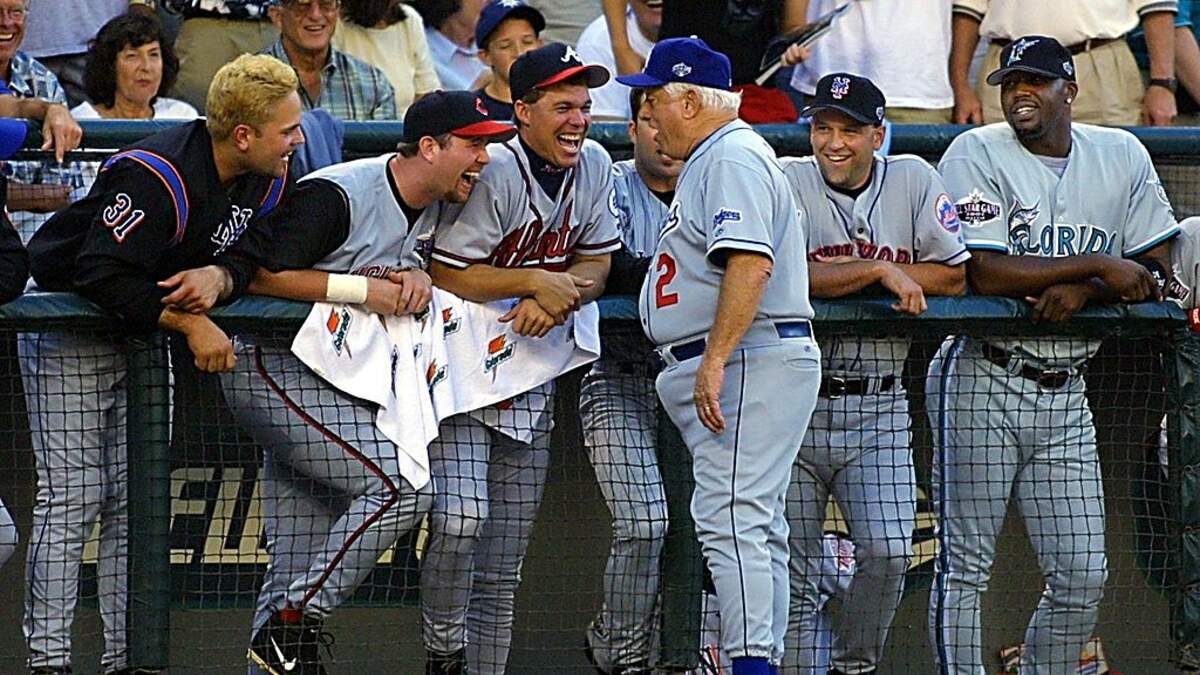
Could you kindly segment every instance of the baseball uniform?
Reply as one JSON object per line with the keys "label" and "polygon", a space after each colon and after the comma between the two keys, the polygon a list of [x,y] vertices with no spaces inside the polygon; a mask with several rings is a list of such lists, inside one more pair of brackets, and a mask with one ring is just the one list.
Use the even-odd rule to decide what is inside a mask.
{"label": "baseball uniform", "polygon": [[[656,630],[655,620],[659,587],[659,558],[668,524],[665,496],[656,456],[655,436],[657,408],[649,359],[640,362],[634,353],[602,356],[581,381],[579,406],[584,442],[601,490],[613,520],[613,537],[605,572],[603,605],[588,632],[588,642],[594,659],[602,669],[646,664],[650,658],[651,643]],[[648,262],[667,212],[664,196],[653,192],[638,174],[633,159],[613,164],[613,204],[624,251],[632,258]]]}
{"label": "baseball uniform", "polygon": [[[744,122],[732,121],[719,128],[693,150],[683,169],[639,299],[639,312],[644,332],[658,347],[667,365],[656,381],[658,395],[694,457],[695,487],[691,507],[702,549],[717,590],[725,649],[731,658],[750,657],[781,661],[788,614],[788,549],[785,498],[790,472],[814,406],[820,376],[819,349],[811,334],[805,236],[788,183],[770,146]],[[693,404],[693,391],[707,333],[713,325],[724,273],[724,257],[731,252],[768,256],[775,264],[752,323],[728,361],[719,401],[728,428],[716,435],[702,425]]]}
{"label": "baseball uniform", "polygon": [[[1016,497],[1047,585],[1025,635],[1027,651],[1020,671],[1025,675],[1073,670],[1095,624],[1106,576],[1104,501],[1094,427],[1081,370],[1099,346],[1099,340],[1058,338],[1012,339],[959,336],[948,339],[930,364],[926,387],[929,417],[935,443],[933,492],[938,516],[938,551],[930,603],[930,636],[942,674],[982,675],[980,595],[986,589],[998,534],[1012,493]],[[1179,229],[1147,151],[1126,131],[1072,124],[1070,156],[1064,160],[1037,157],[1025,149],[1005,123],[970,130],[951,143],[939,166],[956,206],[967,248],[1015,256],[1138,255],[1177,235]]]}
{"label": "baseball uniform", "polygon": [[[18,347],[38,476],[38,494],[28,552],[24,629],[30,652],[29,667],[62,667],[70,664],[70,633],[78,592],[78,575],[84,544],[96,519],[100,518],[99,601],[105,626],[105,651],[100,664],[106,672],[127,666],[125,624],[128,581],[126,552],[128,535],[125,428],[126,382],[126,349],[119,335],[46,332],[21,335]],[[230,299],[238,297],[252,278],[259,253],[242,236],[277,205],[285,189],[286,180],[246,174],[224,187],[212,159],[212,141],[202,119],[156,134],[107,159],[87,197],[56,213],[34,236],[29,245],[33,280],[43,290],[76,291],[118,317],[131,332],[148,333],[156,329],[166,291],[155,284],[177,272],[216,263],[226,268],[234,282]]]}
{"label": "baseball uniform", "polygon": [[[791,547],[792,591],[785,673],[825,673],[818,669],[817,625],[820,618],[821,546],[827,499],[832,496],[846,517],[855,546],[857,569],[842,600],[842,609],[834,632],[832,666],[850,674],[876,667],[901,595],[910,554],[916,499],[908,404],[901,377],[910,342],[904,337],[867,338],[840,336],[820,339],[823,385],[796,464],[788,513]],[[855,197],[828,186],[814,157],[780,159],[796,201],[804,207],[808,258],[844,256],[902,264],[931,263],[960,265],[970,257],[962,241],[957,215],[940,176],[931,165],[916,156],[875,157],[869,182]]]}
{"label": "baseball uniform", "polygon": [[[514,594],[520,578],[520,569],[545,482],[553,382],[533,390],[510,406],[492,406],[443,421],[438,438],[429,448],[435,495],[421,579],[422,625],[426,648],[437,654],[453,654],[464,648],[470,673],[503,673],[511,643]],[[547,194],[536,174],[548,166],[518,139],[488,146],[491,161],[482,171],[467,203],[444,214],[435,233],[432,259],[461,270],[476,263],[501,268],[525,267],[564,271],[575,255],[603,255],[619,249],[620,241],[610,203],[612,187],[611,159],[601,145],[586,139],[578,165],[558,172],[559,186],[553,195]],[[515,440],[518,428],[537,432],[529,444]]]}
{"label": "baseball uniform", "polygon": [[[258,598],[252,633],[257,633],[273,613],[291,607],[320,621],[348,598],[400,536],[419,523],[431,503],[430,489],[416,489],[401,477],[396,446],[376,429],[376,406],[346,394],[326,382],[291,353],[290,339],[239,335],[235,370],[222,374],[223,389],[234,416],[263,450],[266,548],[271,558]],[[265,265],[273,270],[307,269],[380,278],[403,267],[421,267],[422,261],[416,249],[420,235],[437,219],[440,202],[418,212],[405,206],[388,167],[394,154],[332,165],[305,176],[269,221],[273,252]]]}
{"label": "baseball uniform", "polygon": [[[0,216],[0,304],[8,302],[21,294],[29,277],[29,261],[27,252],[21,242],[18,234],[6,216]],[[0,568],[11,557],[19,541],[18,531],[4,503],[0,499]],[[4,191],[6,187],[6,181],[0,177],[0,215],[3,211]]]}

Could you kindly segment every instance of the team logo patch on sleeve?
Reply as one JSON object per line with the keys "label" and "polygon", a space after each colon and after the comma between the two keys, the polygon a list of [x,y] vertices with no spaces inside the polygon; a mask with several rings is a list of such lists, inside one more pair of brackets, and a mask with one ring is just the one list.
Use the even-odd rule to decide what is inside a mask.
{"label": "team logo patch on sleeve", "polygon": [[104,226],[111,230],[111,235],[118,244],[123,243],[126,239],[143,221],[146,213],[141,209],[134,208],[131,198],[127,193],[119,193],[108,206],[104,208],[101,215]]}
{"label": "team logo patch on sleeve", "polygon": [[719,228],[726,223],[740,222],[742,219],[742,213],[738,210],[725,208],[721,208],[714,216],[713,224],[715,228]]}
{"label": "team logo patch on sleeve", "polygon": [[1174,301],[1185,306],[1192,293],[1191,290],[1183,281],[1177,273],[1168,280],[1163,289],[1163,294],[1165,299]]}
{"label": "team logo patch on sleeve", "polygon": [[951,233],[957,233],[960,228],[960,222],[956,206],[952,203],[948,194],[942,193],[938,197],[935,203],[936,218],[941,226],[947,231]]}
{"label": "team logo patch on sleeve", "polygon": [[969,227],[977,227],[981,225],[998,219],[1002,213],[1000,204],[987,200],[979,189],[974,189],[964,198],[955,203],[958,220]]}

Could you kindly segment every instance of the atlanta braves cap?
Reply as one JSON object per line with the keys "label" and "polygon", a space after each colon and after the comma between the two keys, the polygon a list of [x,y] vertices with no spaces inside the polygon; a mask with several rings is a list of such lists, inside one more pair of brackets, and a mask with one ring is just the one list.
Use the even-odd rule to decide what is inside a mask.
{"label": "atlanta braves cap", "polygon": [[1022,37],[1009,43],[1001,51],[999,63],[1001,67],[989,74],[986,79],[987,84],[994,86],[999,85],[1006,74],[1015,71],[1027,72],[1055,79],[1063,79],[1074,82],[1076,80],[1073,59],[1070,52],[1053,37],[1032,35]]}
{"label": "atlanta braves cap", "polygon": [[593,64],[584,64],[576,51],[568,45],[557,42],[551,42],[539,48],[525,53],[512,64],[509,74],[510,88],[513,101],[520,100],[532,90],[551,86],[579,75],[584,75],[588,88],[596,88],[602,86],[610,80],[610,74],[604,66]]}
{"label": "atlanta braves cap", "polygon": [[508,122],[492,120],[478,95],[468,91],[448,91],[438,90],[426,95],[412,104],[405,113],[402,140],[407,143],[413,143],[426,136],[439,136],[447,133],[466,138],[476,138],[489,137],[496,141],[505,141],[516,135],[516,128]]}
{"label": "atlanta braves cap", "polygon": [[530,23],[536,33],[540,33],[546,26],[545,19],[541,13],[521,0],[494,0],[483,8],[475,28],[475,43],[478,48],[485,49],[487,40],[490,36],[503,21],[509,18],[524,18]]}
{"label": "atlanta braves cap", "polygon": [[865,124],[879,125],[883,122],[886,102],[883,94],[870,79],[848,73],[840,72],[826,75],[818,81],[813,99],[801,112],[801,116],[810,117],[824,109],[837,110]]}
{"label": "atlanta braves cap", "polygon": [[643,72],[619,77],[617,81],[630,87],[652,88],[675,82],[730,91],[732,86],[731,65],[727,56],[711,48],[701,39],[694,37],[664,39],[655,44],[650,53]]}

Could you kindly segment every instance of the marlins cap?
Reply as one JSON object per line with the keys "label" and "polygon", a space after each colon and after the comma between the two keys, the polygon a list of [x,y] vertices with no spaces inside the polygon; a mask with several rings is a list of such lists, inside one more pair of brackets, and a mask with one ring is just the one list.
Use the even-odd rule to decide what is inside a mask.
{"label": "marlins cap", "polygon": [[1005,46],[1001,52],[999,62],[1001,67],[989,74],[986,79],[987,84],[994,86],[999,85],[1006,74],[1016,71],[1026,72],[1054,79],[1064,79],[1072,82],[1076,81],[1074,64],[1071,53],[1053,37],[1032,35],[1021,37]]}
{"label": "marlins cap", "polygon": [[475,28],[475,43],[478,48],[485,49],[487,41],[490,36],[502,22],[509,18],[522,18],[527,20],[531,25],[536,33],[540,33],[546,25],[543,15],[536,9],[526,4],[521,0],[494,0],[483,8]]}
{"label": "marlins cap", "polygon": [[512,64],[509,74],[509,78],[512,101],[523,99],[531,90],[549,87],[579,75],[584,75],[588,88],[596,88],[602,86],[610,80],[610,74],[604,66],[592,64],[585,65],[574,48],[560,42],[551,42],[539,48],[525,53]]}
{"label": "marlins cap", "polygon": [[438,90],[424,96],[412,104],[406,112],[403,125],[402,142],[413,143],[426,136],[437,137],[447,133],[466,138],[487,138],[501,142],[511,139],[516,133],[516,128],[510,123],[491,119],[481,99],[475,93],[466,91],[448,91]]}
{"label": "marlins cap", "polygon": [[724,90],[732,89],[731,65],[727,56],[711,48],[701,39],[694,37],[664,39],[656,43],[650,53],[643,72],[619,77],[617,81],[630,87],[651,88],[674,82]]}
{"label": "marlins cap", "polygon": [[884,95],[870,79],[848,73],[840,72],[826,75],[818,81],[813,99],[801,112],[801,116],[810,117],[824,109],[831,109],[839,111],[864,124],[879,125],[883,123],[886,103]]}

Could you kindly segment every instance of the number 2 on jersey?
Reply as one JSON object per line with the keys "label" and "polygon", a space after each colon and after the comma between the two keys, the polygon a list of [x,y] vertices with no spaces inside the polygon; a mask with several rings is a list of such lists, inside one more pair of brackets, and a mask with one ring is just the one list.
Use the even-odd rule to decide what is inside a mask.
{"label": "number 2 on jersey", "polygon": [[677,304],[679,299],[677,293],[664,293],[665,288],[673,281],[677,271],[675,259],[666,253],[660,253],[655,266],[659,276],[655,284],[656,293],[655,302],[658,309]]}

